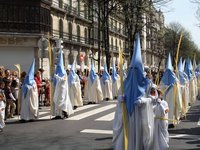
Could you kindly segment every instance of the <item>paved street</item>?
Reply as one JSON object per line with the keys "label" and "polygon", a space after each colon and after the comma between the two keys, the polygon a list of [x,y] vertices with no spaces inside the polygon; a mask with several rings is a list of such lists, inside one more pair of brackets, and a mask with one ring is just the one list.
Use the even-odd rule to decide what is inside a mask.
{"label": "paved street", "polygon": [[[50,150],[60,150],[64,149],[73,150],[112,150],[112,120],[113,120],[116,103],[116,101],[105,101],[99,104],[86,105],[76,110],[74,115],[69,118],[65,120],[50,120],[49,112],[49,108],[43,108],[40,112],[40,118],[38,121],[25,123],[19,123],[17,117],[11,120],[7,120],[7,125],[4,130],[4,132],[0,134],[0,145],[3,150],[25,150],[29,149],[33,150],[37,149]],[[199,120],[200,112],[200,101],[197,101],[194,107],[191,108],[185,120],[183,121],[173,129],[169,129],[170,135],[170,150],[179,150],[200,149],[200,125],[197,124]]]}

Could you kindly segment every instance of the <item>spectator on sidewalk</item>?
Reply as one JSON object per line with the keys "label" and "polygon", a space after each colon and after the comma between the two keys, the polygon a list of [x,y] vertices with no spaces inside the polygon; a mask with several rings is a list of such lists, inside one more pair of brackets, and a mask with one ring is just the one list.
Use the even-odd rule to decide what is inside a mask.
{"label": "spectator on sidewalk", "polygon": [[7,82],[5,85],[5,91],[4,91],[6,98],[7,103],[6,106],[6,114],[8,118],[14,118],[14,115],[13,117],[16,108],[15,101],[16,101],[15,97],[14,97],[12,92],[11,89],[11,82]]}

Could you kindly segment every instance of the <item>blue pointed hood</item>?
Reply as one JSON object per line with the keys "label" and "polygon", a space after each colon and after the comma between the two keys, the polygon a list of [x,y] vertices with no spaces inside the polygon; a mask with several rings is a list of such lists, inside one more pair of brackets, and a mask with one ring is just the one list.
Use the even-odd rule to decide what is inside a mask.
{"label": "blue pointed hood", "polygon": [[184,70],[187,75],[189,80],[190,80],[193,74],[193,70],[191,62],[192,61],[188,58],[186,61],[185,70]]}
{"label": "blue pointed hood", "polygon": [[75,81],[77,75],[75,71],[75,63],[76,65],[75,59],[73,63],[74,64],[72,64],[70,72],[68,77],[69,85],[72,85]]}
{"label": "blue pointed hood", "polygon": [[182,61],[182,57],[181,57],[179,62],[178,67],[179,78],[180,82],[182,85],[185,84],[185,83],[187,79],[185,73],[184,74],[184,69]]}
{"label": "blue pointed hood", "polygon": [[108,65],[104,64],[104,70],[102,76],[103,82],[104,82],[109,79],[109,75],[110,76],[107,70],[107,66]]}
{"label": "blue pointed hood", "polygon": [[169,86],[174,84],[177,80],[175,73],[174,74],[172,64],[171,60],[171,56],[169,52],[168,61],[167,59],[166,69],[161,79],[161,82],[165,83],[163,84]]}
{"label": "blue pointed hood", "polygon": [[63,54],[61,49],[60,52],[57,64],[55,72],[55,74],[59,76],[60,77],[62,77],[67,74],[66,73],[64,66],[63,59]]}
{"label": "blue pointed hood", "polygon": [[91,68],[89,76],[90,76],[90,80],[92,81],[92,84],[96,78],[97,74],[96,75],[93,62],[92,60]]}
{"label": "blue pointed hood", "polygon": [[147,79],[144,75],[144,71],[142,59],[141,54],[140,37],[138,33],[136,36],[136,38],[135,47],[132,58],[127,77],[124,82],[124,94],[127,110],[129,115],[131,115],[134,109],[135,102],[141,97],[144,95],[148,84],[148,80]]}
{"label": "blue pointed hood", "polygon": [[35,64],[35,59],[34,59],[29,69],[28,73],[25,78],[24,81],[23,85],[23,89],[24,97],[26,96],[28,90],[26,85],[33,85],[34,81],[35,82],[34,78]]}
{"label": "blue pointed hood", "polygon": [[184,71],[182,60],[182,58],[181,56],[178,66],[178,70],[182,72],[183,71]]}
{"label": "blue pointed hood", "polygon": [[111,76],[114,83],[117,79],[118,77],[118,76],[115,65],[113,62],[112,69],[112,76]]}

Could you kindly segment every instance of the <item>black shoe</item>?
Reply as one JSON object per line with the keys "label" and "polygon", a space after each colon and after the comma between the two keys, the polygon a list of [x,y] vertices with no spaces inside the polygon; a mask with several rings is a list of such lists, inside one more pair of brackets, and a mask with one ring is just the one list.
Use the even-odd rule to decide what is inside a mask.
{"label": "black shoe", "polygon": [[77,108],[77,106],[74,106],[73,109],[76,110]]}
{"label": "black shoe", "polygon": [[96,102],[92,102],[92,104],[96,104]]}
{"label": "black shoe", "polygon": [[25,123],[26,121],[23,119],[19,120],[21,123]]}
{"label": "black shoe", "polygon": [[57,116],[51,119],[52,120],[63,119],[60,117],[62,116]]}
{"label": "black shoe", "polygon": [[68,116],[67,112],[63,111],[63,119],[70,117]]}
{"label": "black shoe", "polygon": [[170,124],[169,123],[168,128],[174,128],[175,127],[174,124]]}
{"label": "black shoe", "polygon": [[92,104],[92,102],[88,102],[88,104]]}
{"label": "black shoe", "polygon": [[109,101],[109,98],[106,98],[106,101]]}

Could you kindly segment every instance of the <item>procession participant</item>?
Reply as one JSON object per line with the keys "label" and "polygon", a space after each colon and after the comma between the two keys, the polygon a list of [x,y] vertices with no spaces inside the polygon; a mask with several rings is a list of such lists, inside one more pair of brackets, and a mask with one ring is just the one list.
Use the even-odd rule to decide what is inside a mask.
{"label": "procession participant", "polygon": [[73,110],[71,102],[69,96],[68,90],[68,85],[67,74],[64,68],[63,59],[63,54],[61,49],[60,52],[57,65],[56,68],[54,78],[54,82],[55,88],[53,100],[53,116],[56,116],[52,119],[58,119],[67,118],[72,114],[74,113]]}
{"label": "procession participant", "polygon": [[76,74],[75,69],[75,61],[74,61],[71,67],[71,69],[68,77],[69,89],[69,95],[73,108],[75,109],[80,106],[83,106],[83,102],[81,92],[81,86],[79,76]]}
{"label": "procession participant", "polygon": [[112,76],[112,90],[113,98],[116,99],[118,95],[118,91],[120,87],[120,77],[117,73],[116,68],[114,62],[113,64],[112,73],[111,78]]}
{"label": "procession participant", "polygon": [[[169,53],[168,60],[166,66],[166,68],[164,73],[161,79],[160,85],[159,86],[162,91],[164,91],[164,98],[167,102],[169,106],[169,118],[175,120],[179,120],[181,116],[182,104],[182,98],[180,85],[175,73],[174,74],[172,64],[171,60],[171,57]],[[174,124],[178,122],[170,122],[169,126],[174,127]]]}
{"label": "procession participant", "polygon": [[103,98],[107,100],[112,99],[113,99],[112,90],[112,80],[107,70],[107,67],[105,63],[104,68],[104,69],[101,79],[101,85],[103,94]]}
{"label": "procession participant", "polygon": [[4,92],[3,88],[4,90],[5,83],[2,81],[0,81],[0,132],[2,132],[4,127],[5,127],[5,121],[4,123],[5,115],[5,110],[6,100]]}
{"label": "procession participant", "polygon": [[184,67],[182,62],[182,58],[181,56],[178,66],[178,75],[180,83],[182,98],[182,117],[185,116],[189,107],[188,105],[189,101],[189,81],[187,76],[184,71]]}
{"label": "procession participant", "polygon": [[157,103],[154,108],[154,113],[155,117],[154,124],[154,132],[153,141],[153,145],[152,149],[155,150],[167,150],[169,147],[169,141],[168,124],[168,114],[169,110],[167,102],[163,99],[162,95],[162,91],[158,89],[157,92],[158,92],[158,96]]}
{"label": "procession participant", "polygon": [[31,121],[38,118],[38,94],[37,85],[34,79],[35,63],[35,59],[34,59],[27,75],[26,76],[24,80],[23,87],[21,103],[21,109],[20,114],[21,122],[30,121]]}
{"label": "procession participant", "polygon": [[[141,51],[139,34],[137,34],[136,44],[131,63],[129,68],[128,75],[124,82],[124,96],[119,96],[118,106],[120,106],[121,101],[125,102],[128,114],[127,124],[128,136],[128,150],[151,150],[153,142],[153,119],[152,99],[150,98],[146,98],[145,92],[148,84],[147,78],[145,77],[141,55]],[[114,149],[119,150],[124,149],[124,141],[122,117],[122,113],[121,107],[117,107],[114,120],[113,123],[113,143]]]}
{"label": "procession participant", "polygon": [[103,100],[103,95],[100,82],[98,75],[95,73],[93,61],[92,64],[91,69],[89,75],[87,79],[85,91],[85,102],[87,102],[89,104],[94,103],[98,103]]}
{"label": "procession participant", "polygon": [[189,104],[191,107],[192,103],[193,105],[196,99],[196,92],[195,77],[194,77],[192,64],[190,59],[188,58],[186,61],[185,68],[184,72],[186,73],[189,80],[189,101],[190,99]]}

